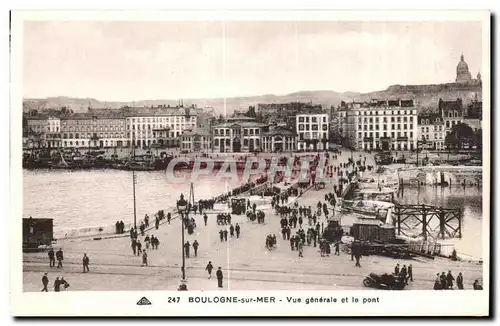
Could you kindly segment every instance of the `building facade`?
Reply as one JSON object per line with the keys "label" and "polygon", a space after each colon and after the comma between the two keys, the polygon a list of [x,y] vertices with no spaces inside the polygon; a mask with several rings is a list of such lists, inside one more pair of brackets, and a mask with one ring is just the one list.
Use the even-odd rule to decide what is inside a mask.
{"label": "building facade", "polygon": [[261,151],[261,137],[263,132],[267,129],[265,124],[249,120],[248,118],[242,121],[229,119],[225,122],[217,124],[213,126],[213,147],[215,152],[246,152]]}
{"label": "building facade", "polygon": [[352,102],[350,110],[346,110],[346,122],[345,126],[348,146],[360,150],[412,150],[417,147],[418,131],[418,119],[417,110],[414,106],[413,100],[373,100],[370,102]]}
{"label": "building facade", "polygon": [[445,144],[445,140],[446,132],[445,123],[441,114],[437,113],[426,113],[418,116],[418,126],[419,134],[418,138],[419,142],[418,143],[419,149],[443,150],[446,148]]}
{"label": "building facade", "polygon": [[286,128],[282,127],[278,127],[270,129],[270,130],[262,133],[262,150],[268,152],[291,152],[296,150],[297,144],[297,134],[290,130]]}
{"label": "building facade", "polygon": [[328,114],[298,114],[296,117],[296,132],[298,136],[297,145],[297,150],[324,150],[328,149],[329,125],[329,119]]}
{"label": "building facade", "polygon": [[27,144],[27,148],[43,148],[48,146],[48,143],[46,141],[46,135],[49,131],[49,127],[48,116],[38,115],[36,116],[29,116],[27,119],[27,137],[28,135]]}
{"label": "building facade", "polygon": [[209,132],[203,129],[197,129],[195,130],[188,130],[184,132],[181,136],[181,147],[180,145],[181,150],[185,150],[191,152],[200,152],[198,151],[206,152],[212,149],[212,138]]}
{"label": "building facade", "polygon": [[458,124],[463,122],[464,110],[462,102],[462,99],[458,99],[453,101],[444,101],[440,98],[438,105],[439,111],[444,120],[446,135],[450,132],[454,125]]}
{"label": "building facade", "polygon": [[61,140],[63,148],[112,148],[116,147],[120,148],[129,146],[126,129],[125,119],[122,110],[118,109],[90,109],[85,113],[80,113],[65,115],[61,118]]}
{"label": "building facade", "polygon": [[170,146],[180,146],[180,135],[186,130],[196,129],[197,121],[196,111],[191,112],[191,108],[162,106],[161,107],[151,108],[147,107],[141,108],[126,108],[125,111],[127,134],[127,139],[137,147],[147,148],[154,144]]}

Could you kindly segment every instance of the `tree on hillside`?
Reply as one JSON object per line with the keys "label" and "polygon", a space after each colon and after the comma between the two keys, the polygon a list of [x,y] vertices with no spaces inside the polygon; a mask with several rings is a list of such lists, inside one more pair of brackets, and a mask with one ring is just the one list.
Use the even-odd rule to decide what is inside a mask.
{"label": "tree on hillside", "polygon": [[462,123],[457,123],[459,124],[454,125],[450,131],[445,138],[445,142],[446,146],[450,149],[462,149],[464,145],[473,145],[474,139],[474,132],[470,126],[466,124]]}

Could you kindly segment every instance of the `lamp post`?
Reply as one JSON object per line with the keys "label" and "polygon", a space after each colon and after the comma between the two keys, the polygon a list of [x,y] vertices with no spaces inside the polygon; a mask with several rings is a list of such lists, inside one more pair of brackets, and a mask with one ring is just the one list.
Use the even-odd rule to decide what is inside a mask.
{"label": "lamp post", "polygon": [[136,231],[137,229],[137,228],[136,221],[137,223],[136,214],[136,190],[135,192],[136,179],[135,170],[132,170],[133,174],[133,198],[134,216],[134,227]]}
{"label": "lamp post", "polygon": [[181,270],[182,274],[182,278],[181,282],[185,282],[186,279],[185,274],[185,261],[184,240],[184,235],[185,229],[184,231],[185,225],[184,220],[184,216],[185,212],[187,215],[188,204],[184,197],[181,193],[180,198],[177,202],[177,208],[179,215],[180,213],[181,221],[181,234],[182,242],[181,246],[182,258],[182,265]]}

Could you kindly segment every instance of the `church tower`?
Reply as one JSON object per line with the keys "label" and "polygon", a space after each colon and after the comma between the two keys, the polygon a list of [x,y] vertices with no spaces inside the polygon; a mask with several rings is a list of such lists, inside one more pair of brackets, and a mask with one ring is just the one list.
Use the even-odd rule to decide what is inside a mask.
{"label": "church tower", "polygon": [[457,66],[456,71],[456,83],[465,84],[471,84],[472,82],[472,78],[467,64],[464,60],[464,57],[462,53],[460,61]]}

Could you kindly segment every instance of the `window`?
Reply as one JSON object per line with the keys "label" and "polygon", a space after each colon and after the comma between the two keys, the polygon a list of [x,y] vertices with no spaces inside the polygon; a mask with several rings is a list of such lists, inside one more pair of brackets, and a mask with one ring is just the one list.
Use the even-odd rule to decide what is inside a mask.
{"label": "window", "polygon": [[215,139],[214,141],[214,145],[217,146],[219,146],[219,139]]}
{"label": "window", "polygon": [[299,122],[304,122],[304,117],[302,116],[299,117]]}
{"label": "window", "polygon": [[244,147],[248,146],[248,140],[246,137],[243,141],[243,146],[246,146]]}
{"label": "window", "polygon": [[311,117],[311,122],[313,123],[317,123],[317,117]]}
{"label": "window", "polygon": [[300,124],[299,125],[299,130],[302,130],[300,131],[304,130],[304,125]]}
{"label": "window", "polygon": [[79,146],[79,142],[77,141],[75,142],[76,146]]}
{"label": "window", "polygon": [[319,125],[315,124],[311,126],[311,130],[316,131],[318,130],[318,126]]}

